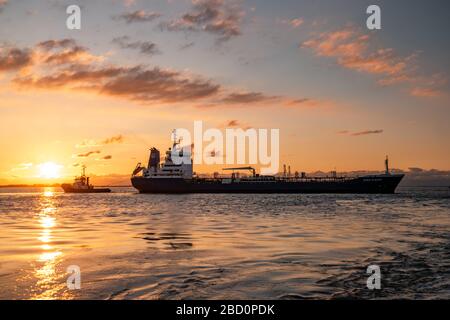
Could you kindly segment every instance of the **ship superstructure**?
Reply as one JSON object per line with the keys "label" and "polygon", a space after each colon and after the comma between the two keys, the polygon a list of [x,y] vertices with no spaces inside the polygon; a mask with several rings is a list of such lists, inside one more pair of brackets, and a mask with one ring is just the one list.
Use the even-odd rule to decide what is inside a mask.
{"label": "ship superstructure", "polygon": [[104,193],[111,192],[111,190],[107,188],[94,188],[94,186],[90,184],[90,178],[85,174],[86,166],[83,165],[82,168],[82,172],[80,176],[75,177],[74,182],[71,184],[62,184],[61,186],[66,193]]}
{"label": "ship superstructure", "polygon": [[[175,130],[173,133],[174,139],[172,147],[166,151],[163,163],[160,163],[160,151],[153,147],[150,150],[150,155],[147,167],[142,167],[140,162],[137,166],[132,175],[135,176],[142,171],[142,177],[148,179],[169,179],[180,178],[189,180],[193,178],[193,168],[191,156],[189,153],[184,153],[184,149],[180,147],[181,140],[177,139]],[[177,162],[173,160],[174,155],[177,159]]]}

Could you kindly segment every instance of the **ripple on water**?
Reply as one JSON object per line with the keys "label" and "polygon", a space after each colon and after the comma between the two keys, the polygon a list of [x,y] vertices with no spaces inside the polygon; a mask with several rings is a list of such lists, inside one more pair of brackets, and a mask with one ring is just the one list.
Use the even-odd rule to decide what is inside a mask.
{"label": "ripple on water", "polygon": [[[0,298],[170,299],[280,299],[355,298],[360,299],[405,298],[448,299],[450,294],[450,193],[442,189],[406,189],[395,195],[251,195],[138,195],[131,189],[122,189],[115,193],[89,196],[23,191],[0,192]],[[74,295],[65,289],[66,269],[70,265],[80,265],[84,289]],[[369,291],[366,286],[366,268],[372,264],[380,265],[382,274],[382,291]]]}

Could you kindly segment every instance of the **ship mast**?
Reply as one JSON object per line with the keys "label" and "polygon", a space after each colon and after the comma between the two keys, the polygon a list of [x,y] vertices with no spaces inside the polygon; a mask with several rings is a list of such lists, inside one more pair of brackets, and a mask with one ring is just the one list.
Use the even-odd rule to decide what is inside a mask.
{"label": "ship mast", "polygon": [[173,140],[173,148],[174,150],[176,146],[180,144],[182,140],[181,138],[177,139],[176,129],[175,128],[172,132]]}
{"label": "ship mast", "polygon": [[385,163],[385,174],[388,175],[390,174],[389,167],[389,161],[388,156],[386,156]]}

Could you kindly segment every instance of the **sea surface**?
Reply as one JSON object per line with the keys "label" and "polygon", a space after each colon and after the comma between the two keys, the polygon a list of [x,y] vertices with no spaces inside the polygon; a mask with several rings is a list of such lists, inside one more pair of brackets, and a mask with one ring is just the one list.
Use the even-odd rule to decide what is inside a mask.
{"label": "sea surface", "polygon": [[[112,194],[65,194],[58,188],[2,188],[0,192],[0,299],[450,299],[450,188],[401,188],[394,195],[205,195],[140,195],[131,188],[113,188]],[[381,290],[367,289],[368,265],[379,265],[381,273]],[[67,285],[69,265],[80,269],[80,289],[70,290]]]}

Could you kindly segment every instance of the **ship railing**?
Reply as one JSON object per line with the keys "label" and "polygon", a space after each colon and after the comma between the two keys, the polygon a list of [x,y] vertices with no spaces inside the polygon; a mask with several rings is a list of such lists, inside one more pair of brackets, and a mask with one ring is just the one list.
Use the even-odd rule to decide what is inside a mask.
{"label": "ship railing", "polygon": [[327,176],[313,177],[309,176],[311,177],[276,177],[277,182],[278,181],[295,182],[325,182],[329,181],[331,182],[342,181],[346,181],[354,179],[356,177],[339,176],[341,177]]}
{"label": "ship railing", "polygon": [[[256,177],[246,176],[233,179],[234,181],[238,181],[241,183],[246,183],[259,182],[263,183],[286,182],[342,182],[354,179],[356,178],[354,177],[343,176],[339,177],[328,176],[320,177],[281,177],[277,176],[273,177]],[[219,176],[215,177],[195,176],[192,180],[194,181],[210,183],[215,183],[220,182],[224,179],[232,179],[231,176]]]}

